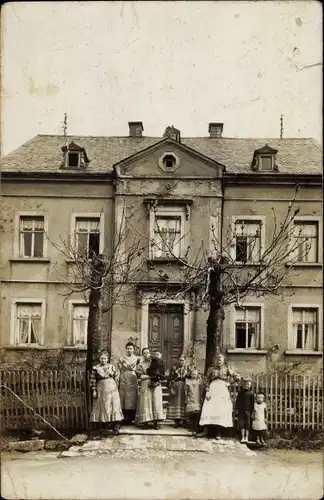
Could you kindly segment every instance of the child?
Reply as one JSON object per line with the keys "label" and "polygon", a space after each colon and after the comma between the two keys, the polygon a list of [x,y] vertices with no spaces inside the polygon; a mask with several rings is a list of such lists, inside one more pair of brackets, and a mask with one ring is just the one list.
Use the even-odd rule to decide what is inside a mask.
{"label": "child", "polygon": [[185,393],[186,413],[189,418],[191,422],[192,428],[192,435],[196,436],[199,430],[199,423],[201,410],[202,396],[202,381],[198,371],[195,367],[190,371],[189,378],[186,379],[185,388]]}
{"label": "child", "polygon": [[150,386],[153,387],[160,385],[165,376],[165,370],[164,363],[162,360],[162,356],[160,352],[155,352],[152,357],[152,359],[149,367],[146,372],[147,374],[150,378]]}
{"label": "child", "polygon": [[266,404],[264,401],[264,396],[262,393],[258,393],[256,397],[256,401],[254,404],[254,409],[252,419],[253,417],[252,424],[252,428],[256,434],[256,443],[265,445],[265,436],[267,428],[267,409]]}
{"label": "child", "polygon": [[251,389],[251,380],[248,378],[244,378],[242,382],[241,388],[237,396],[236,402],[235,404],[236,414],[238,417],[239,426],[241,433],[241,443],[247,443],[249,438],[249,433],[251,426],[251,421],[252,415],[254,408],[254,395]]}

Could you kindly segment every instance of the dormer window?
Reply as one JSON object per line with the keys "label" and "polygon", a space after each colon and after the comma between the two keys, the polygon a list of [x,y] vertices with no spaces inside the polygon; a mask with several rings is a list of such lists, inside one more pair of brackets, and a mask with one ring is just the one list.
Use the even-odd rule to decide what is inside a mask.
{"label": "dormer window", "polygon": [[69,151],[67,155],[67,159],[68,167],[79,167],[80,165],[80,153]]}
{"label": "dormer window", "polygon": [[74,169],[84,168],[89,164],[89,160],[86,153],[85,149],[72,142],[68,145],[63,147],[62,149],[64,157],[63,160],[62,167]]}
{"label": "dormer window", "polygon": [[260,155],[259,162],[260,166],[260,170],[266,171],[270,171],[273,170],[273,157],[268,155]]}
{"label": "dormer window", "polygon": [[262,172],[279,171],[275,161],[278,150],[271,148],[267,143],[261,148],[254,151],[254,153],[251,166],[253,171],[264,171]]}

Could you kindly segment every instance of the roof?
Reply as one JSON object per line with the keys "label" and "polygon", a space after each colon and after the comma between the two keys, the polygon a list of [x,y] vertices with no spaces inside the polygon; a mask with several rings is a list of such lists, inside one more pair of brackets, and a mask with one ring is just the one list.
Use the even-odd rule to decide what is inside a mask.
{"label": "roof", "polygon": [[[90,162],[86,168],[87,172],[102,173],[111,171],[115,164],[132,155],[161,141],[162,137],[112,137],[78,136],[38,135],[27,142],[6,156],[1,159],[1,172],[62,172],[61,166],[62,160],[62,147],[68,142],[72,142],[85,149]],[[200,138],[182,138],[181,143],[214,160],[226,166],[227,173],[246,173],[251,172],[251,164],[253,156],[255,150],[261,148],[266,144],[273,148],[278,150],[276,162],[280,173],[295,174],[322,174],[322,147],[312,138],[284,138],[280,139],[262,138],[255,139],[249,138],[218,138],[202,137]]]}

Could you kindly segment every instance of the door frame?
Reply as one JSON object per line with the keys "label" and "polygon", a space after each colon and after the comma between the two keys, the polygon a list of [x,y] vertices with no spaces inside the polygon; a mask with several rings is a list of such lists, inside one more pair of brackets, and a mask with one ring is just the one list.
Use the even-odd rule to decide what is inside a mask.
{"label": "door frame", "polygon": [[[170,357],[165,355],[164,348],[164,343],[168,338],[169,329],[168,328],[170,319],[172,315],[177,315],[181,316],[181,348],[178,355],[181,355],[184,351],[184,309],[183,304],[172,304],[168,303],[164,304],[165,310],[158,309],[161,307],[161,301],[157,306],[156,302],[151,310],[151,304],[149,304],[149,317],[148,333],[150,329],[151,315],[158,314],[162,321],[160,324],[162,329],[161,334],[160,340],[162,341],[162,345],[156,346],[158,350],[162,353],[162,357],[164,361],[165,365],[165,372],[167,376],[171,369],[174,364],[172,361],[172,354]],[[149,343],[148,348],[151,349],[151,348]],[[156,350],[153,347],[152,351]]]}
{"label": "door frame", "polygon": [[190,306],[190,297],[186,296],[184,298],[174,299],[165,298],[157,299],[156,294],[157,293],[143,292],[141,310],[141,318],[140,323],[141,327],[140,336],[140,345],[141,349],[147,346],[148,342],[149,318],[149,306],[152,302],[154,304],[159,303],[172,306],[173,305],[183,305],[183,351],[186,356],[190,356],[190,350],[193,345],[194,312]]}

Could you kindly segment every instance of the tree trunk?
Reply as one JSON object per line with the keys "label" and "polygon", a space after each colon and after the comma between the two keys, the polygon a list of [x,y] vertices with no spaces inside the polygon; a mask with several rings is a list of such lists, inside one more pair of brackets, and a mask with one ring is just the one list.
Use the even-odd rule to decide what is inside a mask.
{"label": "tree trunk", "polygon": [[206,345],[205,368],[205,375],[209,368],[214,365],[217,353],[220,352],[222,343],[223,323],[225,316],[222,304],[222,293],[221,270],[220,265],[215,264],[211,270],[209,277],[210,281],[209,286],[209,299],[210,303],[209,314],[207,322],[207,338]]}
{"label": "tree trunk", "polygon": [[102,313],[102,289],[101,288],[97,289],[91,289],[89,296],[89,314],[88,319],[87,342],[87,357],[86,368],[88,372],[92,370],[93,363],[98,356],[99,353],[102,348],[101,319]]}
{"label": "tree trunk", "polygon": [[92,369],[93,364],[103,346],[102,332],[101,322],[102,324],[102,291],[104,267],[104,263],[100,256],[95,256],[92,261],[92,270],[91,285],[89,297],[89,310],[87,336],[87,352],[86,369],[89,373]]}

